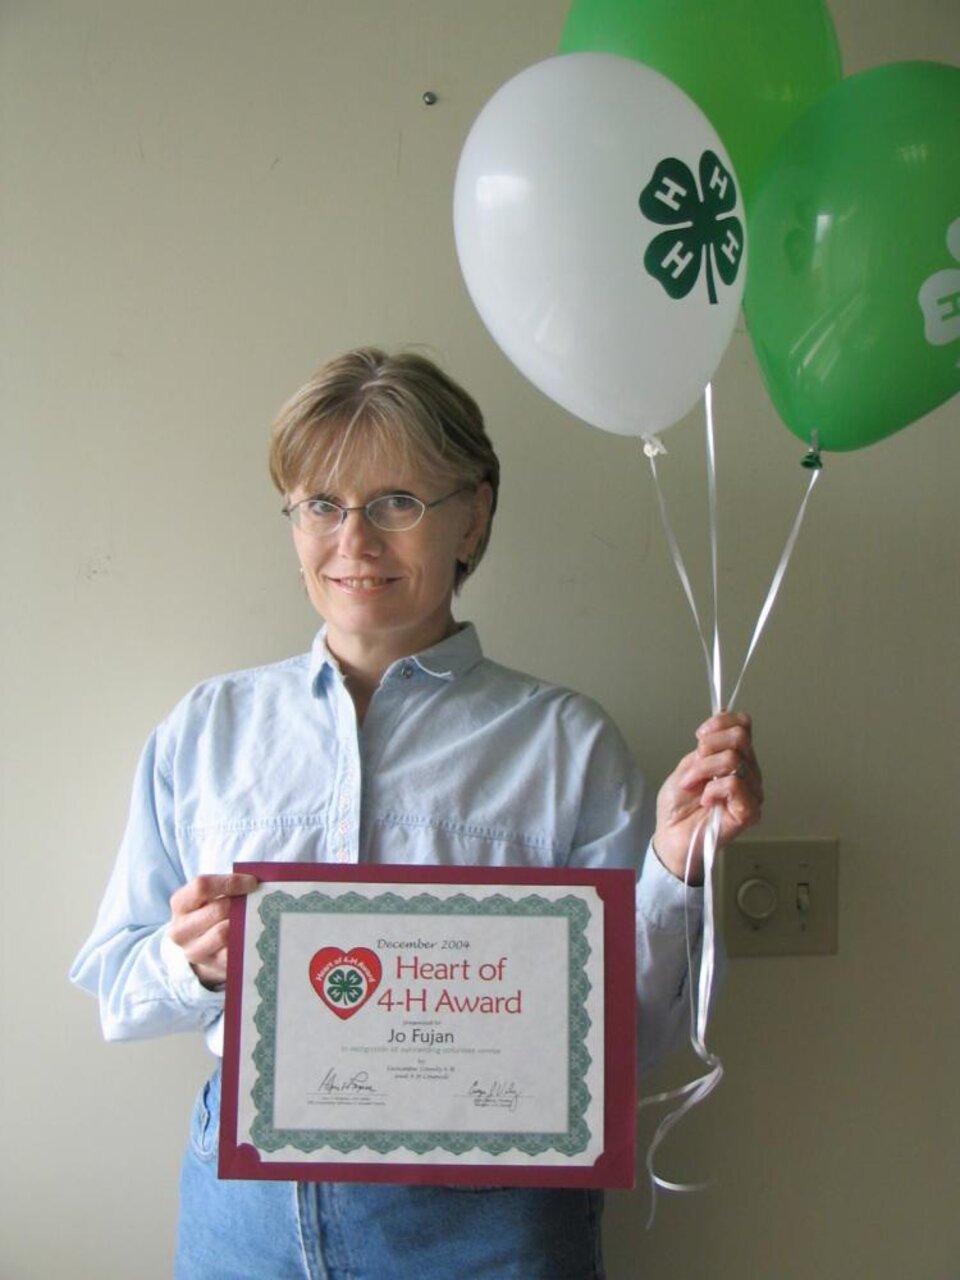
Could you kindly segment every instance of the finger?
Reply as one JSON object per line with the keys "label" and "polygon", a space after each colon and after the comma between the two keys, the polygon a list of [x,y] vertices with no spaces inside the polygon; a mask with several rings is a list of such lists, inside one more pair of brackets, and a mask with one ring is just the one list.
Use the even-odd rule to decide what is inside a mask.
{"label": "finger", "polygon": [[191,943],[229,918],[231,907],[231,898],[222,898],[186,913],[173,907],[169,929],[169,935],[174,942],[183,947]]}
{"label": "finger", "polygon": [[706,762],[708,770],[715,776],[722,776],[731,773],[746,781],[756,793],[762,797],[763,791],[762,773],[754,751],[750,729],[743,725],[739,724],[703,736],[698,745],[698,755]]}
{"label": "finger", "polygon": [[720,777],[732,778],[738,781],[758,800],[762,803],[764,798],[764,791],[762,775],[758,766],[740,757],[734,757],[731,768],[722,770],[715,776]]}
{"label": "finger", "polygon": [[744,760],[754,763],[756,759],[750,730],[742,725],[734,725],[702,735],[698,738],[697,754],[704,756],[713,755],[726,750],[736,751]]}
{"label": "finger", "polygon": [[703,759],[704,770],[710,778],[733,777],[739,780],[758,795],[762,797],[763,791],[762,774],[755,762],[733,750],[727,750]]}
{"label": "finger", "polygon": [[191,965],[208,969],[214,966],[220,956],[225,963],[228,944],[230,923],[229,919],[224,919],[201,935],[180,945],[187,959]]}
{"label": "finger", "polygon": [[[762,796],[759,796],[740,779],[730,775],[710,781],[704,788],[701,798],[701,804],[705,807],[712,808],[720,804],[724,807],[725,813],[736,834],[759,821],[762,813]],[[732,838],[731,834],[726,834],[725,838]]]}
{"label": "finger", "polygon": [[713,780],[731,777],[744,785],[762,800],[763,796],[762,776],[755,760],[746,758],[734,749],[725,749],[710,755],[695,755],[686,759],[678,772],[678,783],[686,792],[697,792]]}
{"label": "finger", "polygon": [[752,734],[752,719],[747,713],[739,712],[720,711],[706,720],[696,731],[696,736],[699,740],[713,733],[738,728],[745,730],[748,736]]}
{"label": "finger", "polygon": [[695,769],[700,759],[698,751],[694,750],[681,758],[673,772],[671,778],[679,781],[684,786],[684,780],[691,771]]}
{"label": "finger", "polygon": [[192,911],[218,899],[247,894],[257,887],[259,883],[255,877],[244,873],[232,873],[223,875],[200,875],[176,891],[171,898],[171,908],[183,912]]}

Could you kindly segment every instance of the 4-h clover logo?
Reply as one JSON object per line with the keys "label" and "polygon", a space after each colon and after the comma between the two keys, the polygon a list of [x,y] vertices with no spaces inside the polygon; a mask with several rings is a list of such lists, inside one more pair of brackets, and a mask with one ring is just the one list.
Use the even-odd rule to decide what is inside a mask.
{"label": "4-h clover logo", "polygon": [[326,946],[317,951],[311,958],[309,965],[309,980],[315,992],[327,1008],[343,1020],[350,1018],[364,1006],[379,986],[382,975],[382,965],[374,951],[364,946],[351,947],[347,952],[338,946]]}
{"label": "4-h clover logo", "polygon": [[671,299],[681,299],[689,294],[699,278],[701,267],[705,268],[708,299],[712,305],[718,302],[714,277],[714,270],[726,286],[735,281],[743,255],[744,237],[742,223],[733,214],[737,198],[736,186],[732,175],[711,150],[702,153],[699,165],[700,190],[689,167],[677,158],[666,158],[659,162],[650,181],[640,195],[639,206],[645,217],[656,224],[671,227],[652,239],[643,257],[647,272],[657,278]]}
{"label": "4-h clover logo", "polygon": [[366,984],[358,971],[354,969],[336,968],[327,977],[325,985],[326,994],[331,1003],[347,1006],[355,1004],[360,1000],[364,993]]}
{"label": "4-h clover logo", "polygon": [[[933,274],[924,281],[918,293],[918,302],[924,317],[925,340],[931,345],[942,346],[960,339],[960,269],[948,268]],[[947,247],[953,258],[960,262],[960,218],[956,218],[947,229]]]}

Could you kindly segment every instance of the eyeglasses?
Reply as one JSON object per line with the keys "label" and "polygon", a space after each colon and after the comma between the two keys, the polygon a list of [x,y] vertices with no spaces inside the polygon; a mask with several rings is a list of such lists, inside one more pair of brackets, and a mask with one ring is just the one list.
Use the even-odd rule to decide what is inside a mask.
{"label": "eyeglasses", "polygon": [[307,498],[282,509],[285,516],[302,532],[312,535],[328,535],[338,532],[350,512],[362,512],[368,521],[382,532],[399,532],[411,530],[419,524],[427,512],[466,490],[464,485],[446,495],[427,504],[409,493],[393,493],[380,496],[361,506],[345,507],[331,500],[320,497]]}

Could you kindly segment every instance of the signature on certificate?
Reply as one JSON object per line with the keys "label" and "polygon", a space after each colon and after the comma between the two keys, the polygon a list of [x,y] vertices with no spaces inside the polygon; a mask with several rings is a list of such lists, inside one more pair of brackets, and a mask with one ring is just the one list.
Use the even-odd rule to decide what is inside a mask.
{"label": "signature on certificate", "polygon": [[523,1096],[515,1082],[496,1079],[489,1083],[472,1082],[466,1094],[472,1100],[475,1107],[516,1111]]}
{"label": "signature on certificate", "polygon": [[341,1079],[332,1067],[324,1075],[317,1088],[317,1093],[333,1095],[368,1094],[372,1095],[376,1093],[374,1086],[369,1083],[369,1073],[365,1071],[358,1071]]}

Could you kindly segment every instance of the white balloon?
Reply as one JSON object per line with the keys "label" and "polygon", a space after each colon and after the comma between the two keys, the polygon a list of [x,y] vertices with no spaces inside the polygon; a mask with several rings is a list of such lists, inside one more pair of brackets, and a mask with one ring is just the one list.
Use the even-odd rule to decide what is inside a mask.
{"label": "white balloon", "polygon": [[[579,53],[553,58],[526,69],[498,90],[477,118],[463,147],[455,184],[454,219],[457,249],[465,282],[480,315],[504,353],[541,391],[588,423],[619,434],[642,435],[662,431],[692,409],[720,361],[736,322],[746,271],[744,216],[732,165],[713,127],[695,104],[672,82],[639,62],[607,54]],[[657,217],[653,222],[638,205],[645,188],[645,207]]]}

